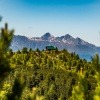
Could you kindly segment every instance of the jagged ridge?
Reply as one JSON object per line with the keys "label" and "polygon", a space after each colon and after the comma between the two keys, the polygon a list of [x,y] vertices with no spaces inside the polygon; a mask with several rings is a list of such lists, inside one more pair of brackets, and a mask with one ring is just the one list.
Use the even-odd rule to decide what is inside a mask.
{"label": "jagged ridge", "polygon": [[100,55],[100,47],[96,47],[96,46],[87,42],[83,40],[78,37],[77,38],[73,38],[71,35],[67,34],[63,36],[59,37],[55,37],[48,32],[49,33],[47,33],[40,37],[34,37],[30,38],[23,36],[15,35],[12,42],[11,47],[14,51],[20,50],[24,47],[35,49],[39,48],[41,50],[46,49],[44,48],[48,45],[52,45],[56,47],[58,47],[59,50],[61,50],[65,48],[66,49],[70,52],[74,52],[78,53],[81,57],[88,59],[90,59],[92,55],[96,54],[94,53],[99,53]]}

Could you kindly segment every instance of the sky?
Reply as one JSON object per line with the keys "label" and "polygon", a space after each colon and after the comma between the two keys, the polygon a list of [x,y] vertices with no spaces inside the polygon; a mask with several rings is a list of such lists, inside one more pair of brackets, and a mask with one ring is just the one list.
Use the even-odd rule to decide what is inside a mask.
{"label": "sky", "polygon": [[100,0],[0,0],[0,14],[3,18],[2,22],[0,22],[0,27],[3,27],[5,22],[6,22],[9,24],[9,28],[11,29],[15,29],[15,35],[22,35],[30,37],[39,37],[46,33],[46,32],[50,32],[52,35],[57,36],[61,36],[67,34],[69,34],[74,37],[74,38],[79,37],[84,40],[88,42],[97,45],[95,46],[100,46]]}

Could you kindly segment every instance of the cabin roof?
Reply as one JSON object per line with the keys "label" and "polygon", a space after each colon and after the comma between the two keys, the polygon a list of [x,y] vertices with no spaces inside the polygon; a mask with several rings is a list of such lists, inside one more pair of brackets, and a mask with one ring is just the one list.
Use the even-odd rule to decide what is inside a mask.
{"label": "cabin roof", "polygon": [[46,49],[49,50],[54,50],[55,49],[54,46],[46,46]]}

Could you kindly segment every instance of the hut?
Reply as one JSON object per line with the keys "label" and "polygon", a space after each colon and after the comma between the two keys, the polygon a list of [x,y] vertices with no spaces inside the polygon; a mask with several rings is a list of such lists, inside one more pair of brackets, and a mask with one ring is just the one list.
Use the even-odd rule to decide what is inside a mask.
{"label": "hut", "polygon": [[46,50],[55,50],[55,47],[53,46],[46,46]]}

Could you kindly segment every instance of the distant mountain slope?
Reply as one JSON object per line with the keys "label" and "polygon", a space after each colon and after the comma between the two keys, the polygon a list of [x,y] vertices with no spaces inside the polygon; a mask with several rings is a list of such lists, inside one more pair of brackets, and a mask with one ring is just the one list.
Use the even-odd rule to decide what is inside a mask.
{"label": "distant mountain slope", "polygon": [[96,47],[96,46],[85,41],[77,37],[78,38],[74,38],[68,34],[64,35],[66,36],[56,37],[52,36],[50,33],[47,33],[42,36],[40,37],[34,37],[30,38],[23,36],[15,35],[11,44],[11,48],[15,51],[20,50],[24,47],[35,49],[39,48],[41,50],[46,49],[44,48],[48,45],[52,45],[56,47],[58,47],[59,50],[61,50],[65,48],[66,49],[70,52],[75,52],[81,56],[79,57],[86,58],[84,59],[90,60],[91,59],[91,55],[92,57],[95,53],[99,53],[100,55],[100,47]]}

